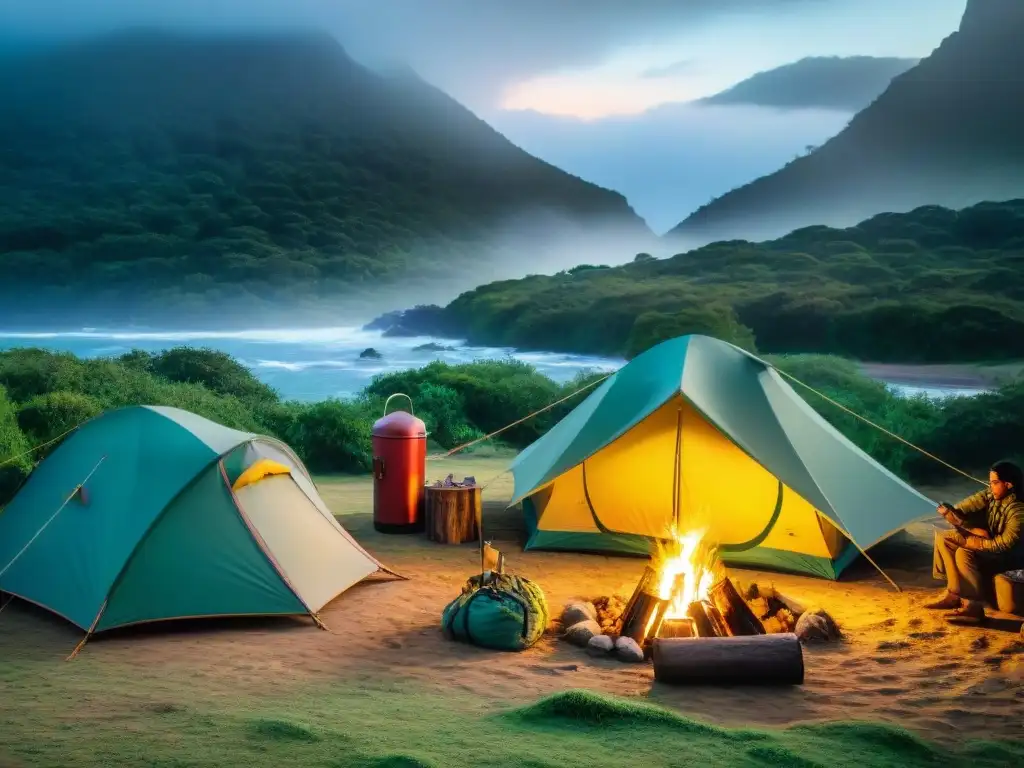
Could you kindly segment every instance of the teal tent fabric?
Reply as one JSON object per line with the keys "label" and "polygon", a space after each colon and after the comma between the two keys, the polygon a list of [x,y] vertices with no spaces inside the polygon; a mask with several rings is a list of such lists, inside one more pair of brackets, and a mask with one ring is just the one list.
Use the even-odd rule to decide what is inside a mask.
{"label": "teal tent fabric", "polygon": [[[145,621],[219,615],[308,614],[323,606],[308,606],[287,581],[287,564],[279,563],[234,496],[224,465],[227,457],[237,474],[262,456],[259,447],[287,457],[293,478],[302,491],[290,497],[295,508],[280,513],[323,515],[342,540],[298,542],[317,551],[341,552],[346,560],[322,579],[338,592],[381,566],[338,525],[318,494],[306,469],[290,449],[275,440],[228,428],[186,411],[164,407],[136,406],[107,412],[78,427],[39,465],[0,515],[0,590],[49,609],[86,631],[98,631]],[[279,541],[288,529],[264,516]]]}
{"label": "teal tent fabric", "polygon": [[[815,508],[855,544],[855,552],[866,550],[912,522],[933,515],[936,504],[867,456],[814,411],[768,363],[728,343],[695,334],[668,340],[642,353],[602,383],[563,420],[518,455],[510,467],[514,481],[512,505],[524,501],[617,440],[672,399],[680,396],[730,441]],[[528,546],[600,551],[637,551],[636,542],[626,539],[614,541],[605,533],[561,533],[537,524],[537,512],[524,505],[531,534]],[[810,564],[796,570],[833,577],[852,559],[845,553],[826,565]],[[744,557],[771,561],[770,553],[754,549]],[[585,540],[605,536],[604,547]]]}

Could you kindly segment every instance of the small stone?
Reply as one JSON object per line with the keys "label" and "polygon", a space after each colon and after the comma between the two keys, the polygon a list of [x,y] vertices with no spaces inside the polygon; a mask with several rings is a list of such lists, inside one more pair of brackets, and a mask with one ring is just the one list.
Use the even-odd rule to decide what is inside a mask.
{"label": "small stone", "polygon": [[565,632],[564,639],[570,643],[579,647],[586,647],[591,639],[602,634],[600,626],[595,620],[585,620],[576,623],[568,628]]}
{"label": "small stone", "polygon": [[589,655],[597,657],[606,656],[613,651],[614,644],[611,638],[605,635],[598,635],[591,638],[587,645],[587,651]]}
{"label": "small stone", "polygon": [[566,605],[563,611],[562,618],[562,623],[564,627],[570,627],[580,622],[590,620],[596,620],[598,617],[598,613],[593,603],[587,602],[573,602]]}
{"label": "small stone", "polygon": [[625,662],[638,663],[644,661],[644,655],[643,651],[633,638],[626,636],[620,636],[615,642],[615,654],[618,659]]}
{"label": "small stone", "polygon": [[804,642],[821,641],[828,642],[840,639],[842,635],[836,623],[828,613],[821,609],[813,609],[803,613],[796,623],[795,632],[800,640]]}

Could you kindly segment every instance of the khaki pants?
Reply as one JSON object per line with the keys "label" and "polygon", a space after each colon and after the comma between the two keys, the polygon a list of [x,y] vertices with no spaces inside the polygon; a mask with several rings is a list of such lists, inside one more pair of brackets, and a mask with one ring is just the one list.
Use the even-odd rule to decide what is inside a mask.
{"label": "khaki pants", "polygon": [[964,549],[965,538],[955,530],[944,530],[935,529],[933,564],[933,576],[937,579],[946,581],[948,591],[967,600],[986,600],[989,596],[993,576],[1005,569],[1004,558],[999,555]]}

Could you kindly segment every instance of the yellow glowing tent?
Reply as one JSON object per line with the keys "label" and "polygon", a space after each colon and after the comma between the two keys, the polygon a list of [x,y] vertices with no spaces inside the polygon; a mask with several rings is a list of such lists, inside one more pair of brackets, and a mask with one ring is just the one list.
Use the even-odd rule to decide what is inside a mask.
{"label": "yellow glowing tent", "polygon": [[912,521],[934,513],[935,503],[917,492],[849,442],[802,400],[770,365],[730,344],[702,336],[686,336],[664,342],[635,358],[603,383],[553,429],[523,451],[513,463],[514,489],[512,504],[522,502],[529,532],[528,549],[647,553],[653,541],[671,536],[673,528],[702,531],[720,546],[723,562],[739,566],[762,567],[834,578],[859,554]]}

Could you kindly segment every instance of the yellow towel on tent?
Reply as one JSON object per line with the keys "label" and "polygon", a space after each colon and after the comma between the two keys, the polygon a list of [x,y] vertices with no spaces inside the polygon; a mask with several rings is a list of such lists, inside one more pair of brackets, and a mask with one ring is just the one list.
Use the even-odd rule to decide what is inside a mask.
{"label": "yellow towel on tent", "polygon": [[290,473],[290,468],[284,465],[269,459],[261,459],[253,464],[238,477],[232,487],[232,491],[237,491],[243,487],[259,481],[268,476]]}

